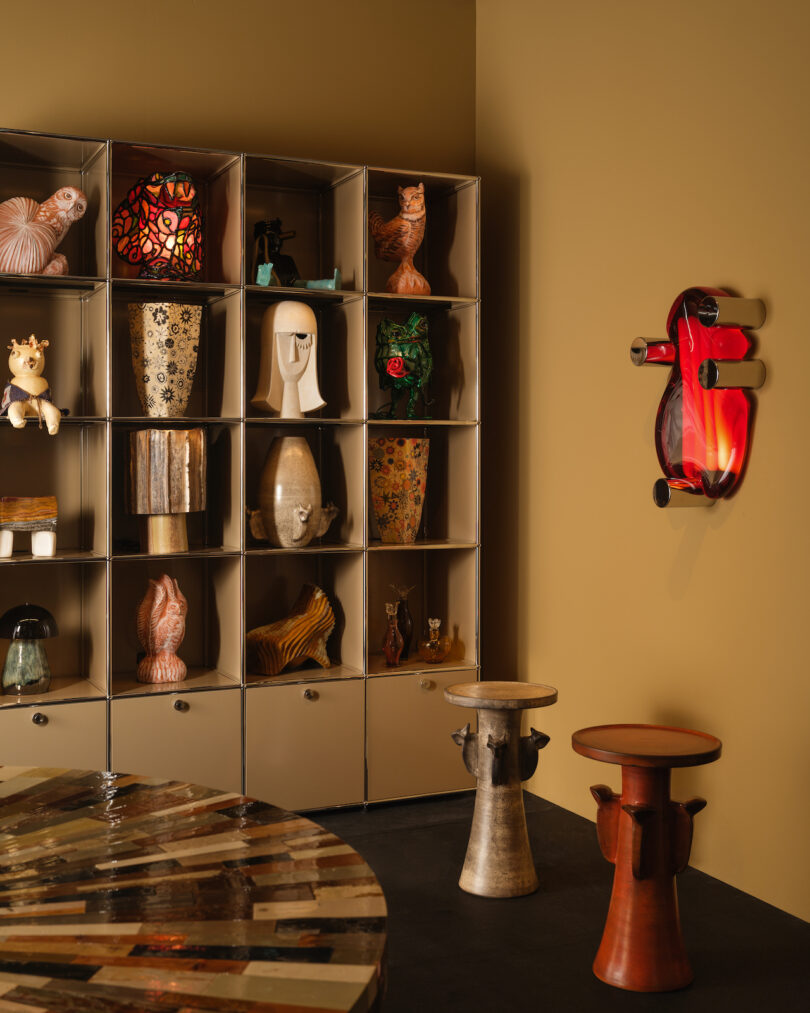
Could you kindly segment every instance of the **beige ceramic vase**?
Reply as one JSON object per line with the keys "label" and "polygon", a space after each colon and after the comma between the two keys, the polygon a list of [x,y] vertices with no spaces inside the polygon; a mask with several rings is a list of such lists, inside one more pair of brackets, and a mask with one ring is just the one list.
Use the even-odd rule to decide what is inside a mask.
{"label": "beige ceramic vase", "polygon": [[332,506],[321,507],[321,485],[317,469],[306,438],[299,436],[282,436],[273,440],[259,479],[259,510],[264,530],[263,535],[274,545],[287,548],[305,546],[315,537],[323,536],[338,511]]}
{"label": "beige ceramic vase", "polygon": [[370,484],[372,503],[381,539],[383,543],[414,543],[419,528],[426,490],[429,438],[370,437],[368,443]]}
{"label": "beige ceramic vase", "polygon": [[139,397],[145,416],[158,418],[178,418],[184,416],[196,372],[202,307],[178,303],[161,302],[157,303],[129,303],[128,308],[132,363]]}

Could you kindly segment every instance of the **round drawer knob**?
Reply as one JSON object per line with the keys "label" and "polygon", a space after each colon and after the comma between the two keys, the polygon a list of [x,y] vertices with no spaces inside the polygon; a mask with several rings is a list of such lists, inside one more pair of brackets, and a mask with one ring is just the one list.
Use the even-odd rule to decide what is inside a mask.
{"label": "round drawer knob", "polygon": [[316,691],[308,688],[303,691],[303,696],[305,700],[313,702],[317,701],[319,698],[319,693]]}
{"label": "round drawer knob", "polygon": [[430,679],[424,678],[419,680],[419,688],[426,691],[432,690],[434,687],[434,682]]}
{"label": "round drawer knob", "polygon": [[175,710],[179,712],[187,712],[190,708],[190,704],[186,701],[181,699],[176,699],[173,704]]}
{"label": "round drawer knob", "polygon": [[32,717],[32,721],[35,725],[42,726],[47,725],[49,719],[46,715],[40,712],[35,712]]}

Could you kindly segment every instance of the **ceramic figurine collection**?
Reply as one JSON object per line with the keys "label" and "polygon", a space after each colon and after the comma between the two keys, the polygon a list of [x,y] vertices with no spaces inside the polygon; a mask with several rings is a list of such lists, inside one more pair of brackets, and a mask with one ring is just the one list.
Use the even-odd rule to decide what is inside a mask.
{"label": "ceramic figurine collection", "polygon": [[[199,280],[205,266],[205,225],[198,183],[184,171],[160,171],[138,179],[119,203],[112,217],[111,239],[115,255],[154,282]],[[140,518],[142,552],[153,555],[188,551],[185,513],[206,507],[206,438],[204,429],[138,429],[129,434],[128,510]],[[133,384],[146,419],[180,419],[186,414],[195,379],[205,317],[204,304],[161,299],[127,304]],[[294,433],[273,438],[257,483],[257,509],[247,510],[250,536],[281,548],[302,548],[326,535],[339,510],[331,504],[323,505],[319,471],[307,437]],[[282,420],[298,420],[325,407],[318,383],[318,319],[310,304],[290,299],[270,303],[261,322],[260,356],[252,408]],[[85,216],[89,200],[79,188],[65,185],[41,203],[30,197],[14,197],[0,204],[0,271],[18,274],[66,275],[70,265],[57,248],[72,224]],[[395,436],[370,438],[368,459],[372,507],[382,542],[408,544],[417,538],[426,491],[429,439]],[[402,322],[386,317],[377,328],[374,364],[390,402],[371,417],[394,419],[404,397],[406,418],[415,419],[418,404],[426,419],[433,363],[426,315],[414,311]],[[268,676],[306,660],[329,666],[326,642],[336,623],[327,595],[318,587],[306,585],[289,615],[248,633],[250,670]],[[166,574],[152,581],[137,611],[137,634],[145,653],[136,666],[140,682],[180,682],[187,671],[176,652],[184,637],[187,602],[175,579]],[[399,211],[390,221],[373,211],[367,219],[377,258],[398,264],[386,287],[393,294],[430,295],[430,285],[413,264],[426,232],[425,187],[421,184],[397,188]],[[64,413],[55,406],[51,386],[44,376],[46,340],[32,334],[25,340],[10,339],[9,372],[0,410],[17,429],[33,417],[55,437]],[[297,234],[276,217],[255,223],[252,283],[290,288],[339,289],[343,282],[338,268],[331,278],[303,280],[293,257],[281,248]],[[56,547],[57,502],[54,496],[0,496],[0,558],[12,555],[15,532],[30,533],[32,556],[52,556]],[[408,661],[415,629],[405,588],[395,586],[398,600],[387,605],[389,623],[383,652],[390,666]]]}

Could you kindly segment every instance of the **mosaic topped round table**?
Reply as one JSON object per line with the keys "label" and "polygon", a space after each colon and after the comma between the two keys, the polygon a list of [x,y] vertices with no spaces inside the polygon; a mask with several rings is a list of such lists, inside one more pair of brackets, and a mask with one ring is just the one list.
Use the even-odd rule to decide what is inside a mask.
{"label": "mosaic topped round table", "polygon": [[532,728],[529,736],[520,736],[521,711],[548,706],[557,701],[557,689],[540,684],[495,680],[455,684],[444,690],[446,701],[458,706],[477,709],[478,715],[478,733],[471,732],[469,723],[453,734],[454,740],[462,746],[465,765],[477,781],[473,818],[469,842],[459,884],[467,892],[488,897],[512,897],[532,893],[539,886],[529,842],[521,784],[535,772],[539,750],[549,742],[549,736]]}
{"label": "mosaic topped round table", "polygon": [[11,1011],[108,1011],[118,1013],[330,1013],[378,1009],[385,945],[386,906],[380,885],[360,854],[314,822],[256,800],[187,783],[90,771],[0,767],[0,1009]]}
{"label": "mosaic topped round table", "polygon": [[593,967],[596,976],[607,983],[628,990],[648,992],[683,988],[693,979],[681,933],[674,875],[686,867],[690,854],[694,815],[707,805],[701,797],[681,803],[670,800],[670,768],[701,765],[718,759],[722,748],[720,740],[706,733],[678,728],[636,724],[591,726],[573,733],[572,748],[585,757],[622,765],[622,795],[601,784],[590,788],[597,803],[597,836],[604,857],[615,865],[613,888],[603,936]]}

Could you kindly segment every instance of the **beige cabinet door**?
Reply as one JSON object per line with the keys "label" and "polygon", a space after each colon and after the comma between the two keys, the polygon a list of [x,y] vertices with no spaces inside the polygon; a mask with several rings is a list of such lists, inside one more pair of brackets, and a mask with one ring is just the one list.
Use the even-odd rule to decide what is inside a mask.
{"label": "beige cabinet door", "polygon": [[282,686],[258,686],[246,692],[246,793],[290,810],[300,810],[363,802],[364,796],[364,684],[362,678]]}
{"label": "beige cabinet door", "polygon": [[105,770],[107,744],[106,701],[100,700],[83,702],[27,707],[3,708],[0,712],[0,763],[7,765],[31,765]]}
{"label": "beige cabinet door", "polygon": [[440,674],[424,673],[369,678],[367,689],[367,736],[368,800],[372,801],[474,788],[474,779],[466,772],[459,747],[451,740],[451,733],[469,722],[475,727],[475,712],[463,710],[447,703],[443,695],[444,688],[459,682],[474,681],[476,672],[454,672]]}
{"label": "beige cabinet door", "polygon": [[182,780],[228,791],[241,792],[241,695],[239,686],[230,689],[195,692],[183,694],[163,693],[142,697],[114,699],[111,704],[112,765],[116,771]]}

